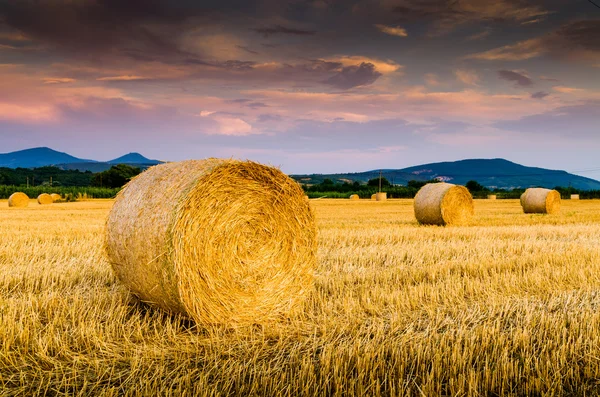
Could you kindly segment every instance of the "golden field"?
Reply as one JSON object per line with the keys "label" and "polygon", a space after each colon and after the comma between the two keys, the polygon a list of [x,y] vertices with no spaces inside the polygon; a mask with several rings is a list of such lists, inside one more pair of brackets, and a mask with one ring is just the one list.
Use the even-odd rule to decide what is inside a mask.
{"label": "golden field", "polygon": [[589,395],[600,395],[600,201],[564,201],[560,215],[523,215],[518,200],[475,200],[476,215],[469,227],[420,227],[413,216],[412,200],[390,200],[386,202],[338,200],[311,200],[319,230],[319,260],[314,291],[302,316],[267,326],[234,330],[198,327],[184,318],[166,314],[138,303],[114,277],[103,251],[103,228],[112,200],[42,205],[33,202],[25,209],[9,208],[5,199],[0,207],[0,396],[25,395],[185,396],[252,395],[360,396]]}

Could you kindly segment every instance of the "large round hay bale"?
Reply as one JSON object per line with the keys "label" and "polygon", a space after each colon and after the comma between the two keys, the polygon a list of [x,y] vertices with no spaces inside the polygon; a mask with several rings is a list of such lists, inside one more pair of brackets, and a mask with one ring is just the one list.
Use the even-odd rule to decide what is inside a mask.
{"label": "large round hay bale", "polygon": [[27,207],[29,203],[29,198],[25,193],[21,192],[15,192],[9,197],[8,202],[8,206],[11,207]]}
{"label": "large round hay bale", "polygon": [[60,194],[53,193],[49,195],[51,196],[52,199],[54,203],[55,202],[62,200],[62,198]]}
{"label": "large round hay bale", "polygon": [[572,194],[570,197],[571,200],[580,200],[580,195],[578,194]]}
{"label": "large round hay bale", "polygon": [[521,203],[524,213],[556,214],[560,211],[561,198],[559,191],[542,188],[528,188],[521,197]]}
{"label": "large round hay bale", "polygon": [[415,216],[419,223],[423,224],[440,225],[463,225],[469,222],[474,214],[474,208],[472,196],[466,187],[447,183],[432,183],[424,186],[419,190],[414,200],[414,208]]}
{"label": "large round hay bale", "polygon": [[377,194],[375,193],[371,195],[371,200],[376,200],[376,198]]}
{"label": "large round hay bale", "polygon": [[355,194],[353,194],[349,196],[349,199],[352,200],[358,200],[360,199],[359,195]]}
{"label": "large round hay bale", "polygon": [[385,192],[378,192],[380,193],[376,193],[376,201],[386,201],[387,199],[387,193]]}
{"label": "large round hay bale", "polygon": [[37,202],[42,205],[48,204],[52,204],[54,201],[50,194],[45,193],[41,193],[37,198]]}
{"label": "large round hay bale", "polygon": [[234,326],[259,323],[291,314],[302,308],[304,299],[313,287],[313,275],[316,262],[316,231],[313,214],[300,185],[277,169],[248,161],[209,159],[160,164],[150,168],[130,181],[118,195],[108,217],[106,231],[107,253],[111,264],[118,277],[140,299],[174,313],[186,314],[199,323]]}
{"label": "large round hay bale", "polygon": [[487,198],[489,200],[495,200],[497,199],[497,195],[488,195]]}

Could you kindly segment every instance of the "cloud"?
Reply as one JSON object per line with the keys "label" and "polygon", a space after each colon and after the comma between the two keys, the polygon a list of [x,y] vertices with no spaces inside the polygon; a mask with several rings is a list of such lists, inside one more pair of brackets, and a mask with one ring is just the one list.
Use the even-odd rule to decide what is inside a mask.
{"label": "cloud", "polygon": [[595,38],[600,37],[600,19],[590,19],[573,21],[564,24],[555,30],[542,36],[507,45],[467,56],[466,58],[490,61],[518,61],[530,59],[545,55],[549,55],[555,58],[576,61],[594,63],[600,60],[600,42]]}
{"label": "cloud", "polygon": [[336,88],[344,90],[360,86],[369,85],[375,82],[382,74],[376,70],[374,65],[371,63],[362,63],[356,67],[356,65],[352,66],[344,67],[341,71],[324,81],[324,83],[332,86]]}
{"label": "cloud", "polygon": [[76,81],[76,79],[70,78],[56,78],[48,77],[42,79],[45,85],[46,84],[56,84],[71,83]]}
{"label": "cloud", "polygon": [[453,30],[458,26],[469,23],[478,22],[509,22],[526,23],[538,19],[544,19],[550,12],[537,5],[533,5],[520,0],[499,0],[491,2],[478,0],[404,0],[390,8],[395,16],[402,21],[412,22],[425,20],[433,23],[436,34],[443,34]]}
{"label": "cloud", "polygon": [[569,137],[574,137],[597,138],[597,132],[598,108],[600,106],[600,102],[596,101],[589,101],[589,102],[577,105],[560,107],[550,111],[538,114],[523,117],[517,120],[510,120],[493,123],[493,127],[508,130],[540,134],[541,136],[554,135],[564,137],[567,131]]}
{"label": "cloud", "polygon": [[508,70],[498,70],[498,75],[501,79],[514,82],[519,86],[526,87],[533,85],[533,81],[528,77],[522,73],[516,71]]}
{"label": "cloud", "polygon": [[403,37],[407,37],[408,35],[405,29],[399,26],[389,26],[380,24],[376,24],[375,27],[380,31],[386,34],[394,36]]}
{"label": "cloud", "polygon": [[472,41],[481,40],[487,37],[491,34],[492,30],[488,28],[482,31],[471,35],[466,38],[467,41]]}
{"label": "cloud", "polygon": [[558,92],[568,94],[572,94],[581,93],[585,91],[585,89],[563,86],[556,86],[552,87],[553,90]]}
{"label": "cloud", "polygon": [[516,61],[525,60],[537,57],[547,52],[544,46],[544,40],[537,38],[518,42],[518,43],[512,45],[508,45],[479,53],[473,54],[466,57],[468,59],[474,59],[490,61],[496,61],[500,60],[505,61]]}
{"label": "cloud", "polygon": [[377,71],[383,74],[387,74],[397,72],[402,69],[403,66],[390,59],[384,60],[376,58],[371,57],[359,56],[339,56],[335,57],[327,58],[327,61],[331,62],[332,67],[330,70],[336,69],[342,66],[349,66],[358,65],[364,63],[368,63],[374,65]]}
{"label": "cloud", "polygon": [[542,99],[551,94],[548,93],[543,91],[539,91],[531,94],[531,98],[536,99]]}
{"label": "cloud", "polygon": [[141,80],[146,78],[142,76],[132,75],[123,75],[121,76],[111,76],[99,78],[95,79],[98,81],[124,81]]}
{"label": "cloud", "polygon": [[459,69],[454,71],[454,73],[457,79],[463,83],[469,85],[477,85],[480,79],[479,76],[476,71],[472,70],[469,70]]}
{"label": "cloud", "polygon": [[426,73],[424,77],[426,84],[430,86],[437,86],[441,84],[439,80],[439,76],[433,73]]}
{"label": "cloud", "polygon": [[254,31],[258,33],[262,34],[266,37],[273,35],[280,34],[294,35],[301,36],[310,36],[316,34],[316,31],[312,30],[306,30],[291,28],[280,25],[276,25],[271,27],[255,28]]}

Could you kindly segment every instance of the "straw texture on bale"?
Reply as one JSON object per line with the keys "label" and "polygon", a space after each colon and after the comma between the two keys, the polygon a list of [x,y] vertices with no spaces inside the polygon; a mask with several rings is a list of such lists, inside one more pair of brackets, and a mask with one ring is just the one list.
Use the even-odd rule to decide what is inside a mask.
{"label": "straw texture on bale", "polygon": [[521,197],[521,203],[524,213],[557,214],[560,210],[561,199],[559,191],[542,188],[528,188]]}
{"label": "straw texture on bale", "polygon": [[414,208],[415,216],[419,223],[423,224],[440,225],[463,225],[469,222],[474,214],[474,208],[472,196],[466,187],[447,183],[432,183],[424,186],[419,190],[414,200]]}
{"label": "straw texture on bale", "polygon": [[385,192],[378,192],[380,193],[376,193],[376,201],[386,201],[387,199],[387,193]]}
{"label": "straw texture on bale", "polygon": [[60,194],[53,193],[51,194],[50,195],[53,200],[53,202],[55,202],[61,200],[62,198]]}
{"label": "straw texture on bale", "polygon": [[571,200],[578,200],[580,199],[580,195],[578,194],[572,194],[570,197]]}
{"label": "straw texture on bale", "polygon": [[351,194],[353,195],[350,195],[349,199],[352,200],[358,200],[360,199],[359,195],[355,194]]}
{"label": "straw texture on bale", "polygon": [[371,200],[376,200],[376,198],[377,194],[375,193],[371,195]]}
{"label": "straw texture on bale", "polygon": [[42,205],[48,204],[52,204],[54,201],[50,194],[45,193],[41,193],[37,198],[37,202]]}
{"label": "straw texture on bale", "polygon": [[11,207],[27,207],[29,203],[29,198],[25,193],[21,192],[15,192],[9,197],[8,202],[8,206]]}
{"label": "straw texture on bale", "polygon": [[495,200],[497,199],[497,195],[489,195],[486,197],[490,200]]}
{"label": "straw texture on bale", "polygon": [[106,243],[109,260],[117,276],[142,300],[171,312],[186,314],[198,323],[234,326],[261,323],[292,314],[302,309],[304,299],[313,288],[314,268],[316,264],[316,231],[313,214],[302,190],[297,183],[277,169],[248,161],[205,159],[163,164],[152,167],[130,181],[118,195],[107,220]]}

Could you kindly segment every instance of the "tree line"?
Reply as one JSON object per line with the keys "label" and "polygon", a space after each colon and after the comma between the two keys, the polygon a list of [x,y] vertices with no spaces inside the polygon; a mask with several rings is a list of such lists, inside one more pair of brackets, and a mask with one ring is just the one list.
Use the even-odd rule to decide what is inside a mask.
{"label": "tree line", "polygon": [[[321,183],[310,185],[302,184],[303,189],[310,198],[326,197],[331,198],[347,198],[352,194],[357,194],[361,198],[368,199],[373,194],[379,191],[379,178],[374,178],[369,180],[366,184],[356,181],[352,183],[347,182],[337,183],[330,179],[325,179]],[[381,177],[381,191],[387,193],[388,197],[393,198],[413,198],[421,187],[429,183],[439,183],[439,180],[418,181],[414,180],[408,181],[407,185],[392,185],[385,177]],[[500,199],[518,199],[525,190],[524,188],[520,189],[490,189],[482,185],[475,180],[471,180],[465,184],[474,198],[485,198],[490,194],[494,194]],[[600,190],[581,190],[570,187],[563,187],[557,186],[554,189],[560,192],[562,198],[567,199],[573,194],[579,194],[581,199],[600,199]]]}
{"label": "tree line", "polygon": [[103,172],[93,173],[89,171],[69,170],[64,170],[57,167],[48,166],[30,169],[28,168],[18,168],[14,169],[2,167],[0,169],[0,185],[34,187],[38,186],[49,187],[96,187],[113,189],[122,187],[129,180],[140,173],[142,169],[125,164],[118,164]]}

